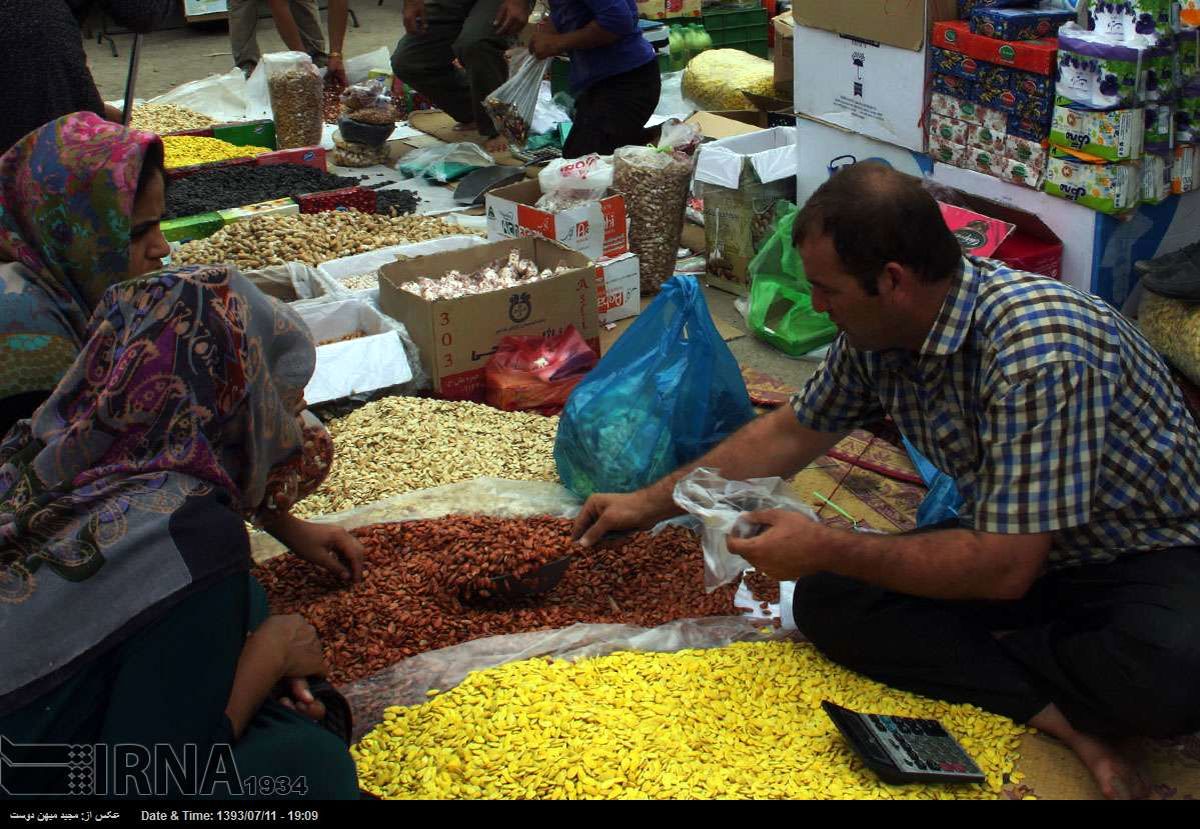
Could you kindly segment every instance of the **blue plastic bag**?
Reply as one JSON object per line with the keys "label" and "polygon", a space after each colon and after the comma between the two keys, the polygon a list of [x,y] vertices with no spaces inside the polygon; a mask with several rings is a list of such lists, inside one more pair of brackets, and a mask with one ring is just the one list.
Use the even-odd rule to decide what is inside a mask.
{"label": "blue plastic bag", "polygon": [[648,485],[700,456],[755,417],[737,362],[714,326],[699,283],[692,277],[678,276],[665,283],[658,296],[573,391],[560,418],[554,453],[559,476],[567,488],[583,499],[595,492],[630,492]]}
{"label": "blue plastic bag", "polygon": [[940,524],[957,518],[964,502],[953,478],[935,467],[907,438],[902,436],[902,442],[927,487],[927,493],[918,510],[917,517],[917,527],[925,527]]}

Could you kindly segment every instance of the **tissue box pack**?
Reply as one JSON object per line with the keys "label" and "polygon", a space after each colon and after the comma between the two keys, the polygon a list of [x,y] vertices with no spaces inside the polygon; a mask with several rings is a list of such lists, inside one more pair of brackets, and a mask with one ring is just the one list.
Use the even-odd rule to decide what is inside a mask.
{"label": "tissue box pack", "polygon": [[1038,120],[1031,120],[1018,115],[1010,115],[1007,120],[1006,131],[1009,135],[1014,135],[1031,141],[1040,142],[1048,137],[1050,130],[1050,119]]}
{"label": "tissue box pack", "polygon": [[1149,50],[1127,45],[1102,41],[1093,33],[1074,27],[1064,27],[1059,34],[1058,70],[1056,90],[1060,103],[1075,104],[1094,109],[1132,108],[1143,101],[1143,63],[1149,56]]}
{"label": "tissue box pack", "polygon": [[1048,162],[1043,190],[1049,194],[1069,200],[1106,214],[1118,214],[1135,207],[1138,202],[1141,182],[1139,166],[1134,164],[1093,164],[1070,159],[1051,157]]}
{"label": "tissue box pack", "polygon": [[985,149],[967,146],[964,161],[961,166],[995,177],[1002,177],[1006,167],[1007,160],[1002,154]]}
{"label": "tissue box pack", "polygon": [[1173,0],[1127,0],[1116,2],[1096,2],[1091,4],[1089,18],[1089,28],[1108,39],[1116,41],[1127,41],[1139,37],[1162,40],[1171,38],[1173,30],[1172,12]]}
{"label": "tissue box pack", "polygon": [[1193,85],[1182,91],[1177,103],[1177,107],[1174,117],[1174,140],[1176,144],[1197,143],[1200,139],[1200,87]]}
{"label": "tissue box pack", "polygon": [[1055,71],[1058,42],[1054,37],[1028,41],[1000,40],[972,33],[966,20],[934,22],[932,45],[947,50],[961,53],[977,60],[1045,75],[1052,75]]}
{"label": "tissue box pack", "polygon": [[981,90],[978,94],[978,100],[983,106],[1001,111],[1008,115],[1017,115],[1023,118],[1033,121],[1045,122],[1051,115],[1054,107],[1053,101],[1047,98],[1031,97],[1007,89],[1005,90]]}
{"label": "tissue box pack", "polygon": [[931,95],[931,111],[935,113],[967,122],[985,125],[996,131],[1006,131],[1007,116],[1002,112],[981,106],[974,102],[938,93]]}
{"label": "tissue box pack", "polygon": [[1040,97],[1050,99],[1055,95],[1055,82],[1052,77],[1013,69],[1012,74],[1013,81],[1012,86],[1013,91],[1031,97]]}
{"label": "tissue box pack", "polygon": [[1014,69],[984,62],[977,64],[977,85],[980,90],[1014,90]]}
{"label": "tissue box pack", "polygon": [[932,72],[939,74],[948,75],[971,81],[977,81],[979,77],[980,62],[963,53],[939,47],[932,47],[931,52]]}
{"label": "tissue box pack", "polygon": [[974,98],[975,94],[976,82],[962,78],[958,76],[936,73],[932,80],[932,88],[933,92],[969,100]]}
{"label": "tissue box pack", "polygon": [[1048,150],[1041,143],[1028,140],[1019,136],[1010,134],[1006,136],[1004,154],[1012,159],[1023,163],[1039,173],[1045,170],[1048,159]]}
{"label": "tissue box pack", "polygon": [[1005,157],[1004,169],[998,176],[1008,181],[1035,189],[1040,189],[1044,175],[1044,168],[1040,170],[1034,168],[1026,162],[1010,157]]}
{"label": "tissue box pack", "polygon": [[1200,77],[1200,31],[1195,30],[1178,34],[1174,63],[1174,80],[1177,88],[1182,88],[1188,86],[1190,82]]}
{"label": "tissue box pack", "polygon": [[1119,161],[1140,158],[1143,146],[1145,112],[1140,109],[1131,109],[1102,112],[1075,109],[1059,106],[1054,109],[1050,135],[1051,144],[1108,161]]}
{"label": "tissue box pack", "polygon": [[1196,189],[1197,172],[1196,167],[1197,158],[1196,145],[1184,145],[1175,147],[1171,170],[1172,192],[1178,196]]}
{"label": "tissue box pack", "polygon": [[968,19],[975,10],[986,8],[994,8],[1017,7],[1029,4],[1030,0],[957,0],[958,17],[964,20]]}
{"label": "tissue box pack", "polygon": [[1148,104],[1145,109],[1145,123],[1143,143],[1144,149],[1160,151],[1169,150],[1174,144],[1175,122],[1175,109],[1171,103],[1160,103],[1158,104]]}
{"label": "tissue box pack", "polygon": [[1006,40],[1032,40],[1055,36],[1059,28],[1075,19],[1077,13],[1067,10],[1044,10],[1027,8],[994,7],[974,8],[970,13],[970,29],[974,33],[988,37]]}
{"label": "tissue box pack", "polygon": [[1171,167],[1171,161],[1169,156],[1152,153],[1148,153],[1143,156],[1141,164],[1142,173],[1139,200],[1145,204],[1159,204],[1172,194]]}
{"label": "tissue box pack", "polygon": [[1177,49],[1160,49],[1149,57],[1143,72],[1144,96],[1147,101],[1167,101],[1172,99],[1179,88],[1176,81]]}
{"label": "tissue box pack", "polygon": [[991,152],[1005,156],[1007,147],[1007,137],[1005,133],[996,131],[986,126],[980,125],[970,125],[966,142],[966,146]]}
{"label": "tissue box pack", "polygon": [[929,137],[928,154],[936,161],[955,166],[962,166],[966,153],[966,148],[962,145],[951,142],[931,133]]}
{"label": "tissue box pack", "polygon": [[967,143],[969,132],[972,126],[977,126],[958,119],[931,113],[929,120],[929,134],[956,145],[965,146]]}

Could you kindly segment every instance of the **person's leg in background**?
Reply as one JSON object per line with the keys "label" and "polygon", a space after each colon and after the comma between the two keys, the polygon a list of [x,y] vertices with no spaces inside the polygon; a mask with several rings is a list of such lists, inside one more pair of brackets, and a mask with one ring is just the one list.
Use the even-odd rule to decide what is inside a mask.
{"label": "person's leg in background", "polygon": [[468,13],[459,35],[453,45],[454,54],[465,68],[465,76],[473,109],[473,118],[480,133],[486,137],[497,136],[497,129],[481,105],[486,97],[508,79],[508,68],[505,53],[512,43],[512,39],[498,35],[494,24],[503,0],[477,0]]}
{"label": "person's leg in background", "polygon": [[396,77],[426,97],[436,106],[460,123],[472,123],[475,119],[475,113],[468,82],[465,73],[453,66],[454,54],[453,45],[461,34],[466,16],[474,0],[426,0],[424,18],[427,29],[422,33],[410,32],[404,34],[392,55],[391,64]]}
{"label": "person's leg in background", "polygon": [[656,60],[629,72],[599,81],[581,94],[576,102],[572,126],[563,151],[564,158],[577,158],[594,152],[603,155],[611,155],[618,147],[645,144],[649,139],[649,132],[644,125],[655,112],[661,92],[661,81]]}
{"label": "person's leg in background", "polygon": [[258,0],[228,0],[228,22],[232,54],[235,65],[248,76],[262,57],[256,37],[259,8]]}
{"label": "person's leg in background", "polygon": [[317,0],[290,0],[289,5],[306,52],[310,55],[318,66],[324,66],[328,58],[325,35],[321,25],[319,9]]}

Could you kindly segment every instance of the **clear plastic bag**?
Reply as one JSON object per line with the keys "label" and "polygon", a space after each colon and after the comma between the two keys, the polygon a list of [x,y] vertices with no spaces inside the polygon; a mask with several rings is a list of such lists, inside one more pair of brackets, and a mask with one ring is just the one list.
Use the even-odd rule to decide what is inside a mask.
{"label": "clear plastic bag", "polygon": [[758,534],[760,527],[747,522],[743,514],[759,510],[786,510],[800,513],[816,522],[817,516],[810,506],[790,496],[785,480],[776,477],[734,481],[726,480],[715,470],[700,466],[678,481],[674,490],[675,503],[702,522],[701,534],[705,565],[705,585],[709,592],[735,579],[752,566],[742,558],[729,552],[726,540],[729,535],[739,538],[748,538]]}
{"label": "clear plastic bag", "polygon": [[538,175],[539,184],[543,194],[535,206],[553,212],[574,205],[598,200],[604,197],[612,185],[613,171],[612,157],[592,153],[577,159],[558,159],[549,163]]}
{"label": "clear plastic bag", "polygon": [[342,93],[340,99],[343,115],[356,121],[367,124],[385,125],[394,124],[400,117],[385,80],[379,78],[349,86]]}
{"label": "clear plastic bag", "polygon": [[263,292],[284,302],[293,302],[335,296],[341,298],[347,293],[338,283],[317,269],[302,263],[293,262],[280,265],[267,267],[255,270],[244,271],[243,275]]}
{"label": "clear plastic bag", "polygon": [[642,292],[644,296],[658,291],[664,283],[674,275],[676,258],[695,162],[695,151],[702,137],[698,128],[676,121],[668,121],[663,127],[658,147],[632,146],[619,148],[614,155],[613,189],[624,195],[630,222],[630,247],[640,258]]}
{"label": "clear plastic bag", "polygon": [[400,172],[407,177],[422,177],[430,181],[445,183],[455,181],[475,169],[494,165],[494,161],[490,155],[478,145],[468,142],[452,144],[440,144],[413,152],[402,159],[399,168]]}
{"label": "clear plastic bag", "polygon": [[277,147],[281,150],[320,145],[323,133],[324,84],[320,73],[308,55],[300,52],[282,52],[264,56],[261,63],[266,79],[272,115],[275,122]]}
{"label": "clear plastic bag", "polygon": [[509,79],[484,99],[483,107],[492,120],[497,130],[514,149],[523,149],[532,132],[532,125],[538,102],[542,84],[550,59],[539,60],[523,50],[515,55],[509,65]]}

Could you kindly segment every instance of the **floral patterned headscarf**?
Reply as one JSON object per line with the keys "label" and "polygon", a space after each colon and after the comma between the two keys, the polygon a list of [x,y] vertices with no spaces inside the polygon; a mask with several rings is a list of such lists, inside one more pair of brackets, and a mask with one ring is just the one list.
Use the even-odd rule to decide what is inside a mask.
{"label": "floral patterned headscarf", "polygon": [[90,315],[106,289],[128,277],[131,222],[138,181],[147,152],[161,141],[156,135],[124,128],[87,112],[64,116],[29,134],[0,157],[0,263],[18,263],[23,268],[0,268],[0,397],[52,389],[82,346]]}
{"label": "floral patterned headscarf", "polygon": [[[111,647],[179,598],[249,564],[245,547],[187,542],[172,519],[178,513],[230,508],[248,516],[274,509],[284,510],[321,481],[305,474],[307,431],[301,419],[303,391],[315,367],[315,346],[305,326],[292,309],[262,293],[230,266],[192,266],[112,286],[100,300],[78,357],[32,421],[21,421],[0,445],[0,630],[20,647],[0,648],[0,711],[19,705],[83,658]],[[67,610],[82,622],[63,625]]]}

